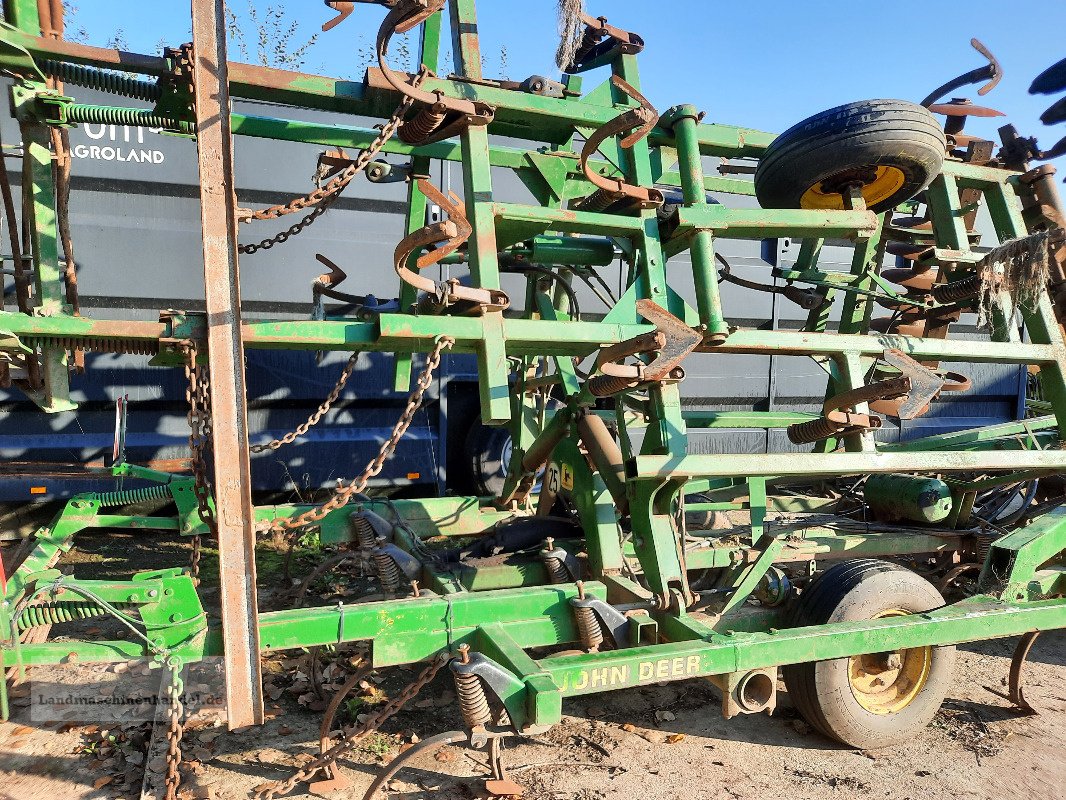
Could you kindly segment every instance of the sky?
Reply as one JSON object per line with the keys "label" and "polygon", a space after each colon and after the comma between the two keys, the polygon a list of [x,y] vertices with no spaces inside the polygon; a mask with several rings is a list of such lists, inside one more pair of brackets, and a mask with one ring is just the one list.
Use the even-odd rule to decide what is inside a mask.
{"label": "sky", "polygon": [[[708,112],[706,120],[777,132],[821,110],[850,101],[877,98],[919,99],[946,81],[985,62],[968,44],[977,36],[997,56],[1006,74],[998,87],[981,99],[973,86],[958,93],[1007,113],[1006,119],[969,120],[966,131],[994,139],[997,128],[1008,121],[1047,149],[1066,133],[1066,125],[1043,127],[1038,116],[1057,98],[1027,94],[1028,85],[1039,72],[1066,55],[1066,0],[1035,0],[1012,4],[998,0],[873,2],[869,0],[763,0],[757,3],[718,3],[713,0],[585,0],[589,12],[642,36],[647,46],[640,60],[644,94],[661,110],[686,101]],[[557,42],[555,0],[480,0],[479,17],[486,77],[525,78],[534,73],[558,77],[553,58]],[[76,24],[87,29],[90,43],[103,44],[120,28],[133,50],[153,53],[161,40],[174,45],[189,39],[188,3],[180,0],[74,0]],[[355,13],[343,24],[323,34],[309,51],[304,70],[342,77],[361,77],[359,50],[369,47],[385,10],[375,5],[357,5]],[[294,41],[309,38],[334,13],[316,0],[252,0],[257,8],[280,7],[300,26]],[[246,18],[248,0],[231,0],[232,8]],[[586,76],[586,86],[593,86],[602,71]],[[1059,171],[1066,171],[1066,159],[1060,159]]]}

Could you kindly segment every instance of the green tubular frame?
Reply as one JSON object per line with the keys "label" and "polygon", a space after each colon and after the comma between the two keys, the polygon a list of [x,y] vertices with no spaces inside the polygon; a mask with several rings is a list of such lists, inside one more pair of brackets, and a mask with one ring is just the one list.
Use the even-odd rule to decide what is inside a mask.
{"label": "green tubular frame", "polygon": [[[475,0],[453,0],[423,25],[421,63],[438,69],[443,35],[453,31],[458,80],[431,78],[424,88],[494,106],[492,125],[467,129],[458,139],[417,147],[392,139],[383,152],[408,157],[420,175],[436,160],[461,163],[471,237],[468,255],[472,286],[499,288],[499,252],[542,242],[564,262],[568,236],[595,237],[607,257],[589,256],[594,269],[620,250],[629,270],[623,298],[599,321],[573,320],[564,298],[529,280],[524,314],[426,317],[396,312],[371,320],[251,321],[241,329],[246,348],[391,352],[395,357],[394,386],[400,392],[410,387],[413,355],[428,352],[441,334],[455,338],[454,351],[477,355],[483,420],[512,426],[516,465],[554,418],[529,390],[536,365],[549,362],[567,403],[554,424],[568,430],[548,459],[579,514],[591,580],[585,594],[630,610],[631,639],[614,652],[532,659],[527,649],[578,642],[571,600],[579,595],[575,584],[549,585],[543,565],[529,561],[450,569],[423,563],[420,581],[428,596],[260,614],[260,647],[263,651],[371,640],[376,666],[412,663],[467,643],[512,675],[504,701],[517,727],[534,731],[558,721],[563,697],[686,677],[719,675],[904,647],[955,643],[1066,626],[1066,513],[1056,510],[995,542],[983,567],[979,596],[924,615],[780,631],[777,611],[739,612],[772,566],[862,556],[950,555],[962,549],[969,531],[896,526],[798,525],[783,530],[764,523],[768,510],[819,511],[827,501],[777,492],[778,487],[800,479],[879,472],[996,471],[1041,474],[1066,470],[1066,347],[1048,296],[1024,312],[1025,343],[1000,323],[991,343],[868,333],[873,298],[898,296],[879,276],[888,216],[864,211],[770,210],[707,204],[705,192],[753,196],[752,182],[706,174],[703,157],[758,158],[774,138],[770,133],[702,122],[697,108],[681,105],[666,113],[648,137],[626,151],[609,141],[592,168],[632,184],[682,188],[676,228],[665,238],[652,209],[626,214],[573,211],[568,202],[593,192],[574,153],[574,139],[615,119],[630,103],[605,80],[580,97],[547,98],[482,83]],[[889,346],[930,361],[1039,365],[1046,403],[1044,417],[888,445],[857,434],[808,454],[688,454],[688,428],[776,430],[814,417],[802,413],[684,410],[676,383],[652,386],[644,399],[617,400],[615,410],[595,409],[572,360],[654,330],[635,309],[649,298],[705,334],[702,353],[817,356],[827,368],[831,395],[858,387],[875,359]],[[221,653],[222,636],[205,616],[191,578],[174,570],[145,573],[117,583],[60,578],[51,567],[80,531],[92,528],[201,534],[190,479],[119,464],[111,474],[165,488],[178,509],[174,515],[141,516],[104,513],[112,497],[78,495],[40,532],[7,583],[0,609],[0,666],[60,663],[73,651],[81,662],[107,662],[162,653],[188,662]],[[34,342],[41,347],[43,390],[31,396],[47,411],[70,409],[65,351],[47,345],[49,338],[159,341],[158,365],[180,365],[174,341],[205,338],[202,315],[174,312],[156,324],[76,317],[63,304],[48,126],[127,113],[122,107],[88,106],[47,92],[28,66],[42,57],[159,77],[171,68],[165,60],[43,39],[34,0],[6,0],[0,65],[28,77],[13,89],[24,141],[38,313],[0,312],[0,343]],[[840,329],[827,333],[829,303],[811,311],[803,331],[730,330],[713,259],[718,239],[801,239],[799,262],[780,276],[845,296]],[[962,219],[960,190],[980,189],[1001,242],[1025,234],[1016,172],[949,161],[926,194],[934,223],[935,261],[963,271],[978,260]],[[396,525],[395,544],[413,552],[416,538],[480,536],[502,521],[539,512],[535,504],[500,508],[488,498],[446,498],[355,504],[329,514],[318,527],[322,543],[350,542],[349,514],[365,506]],[[15,607],[35,591],[60,601],[80,587],[107,601],[136,605],[148,640],[19,644]],[[364,83],[235,64],[230,67],[232,96],[382,119],[399,99],[371,70]],[[375,139],[373,128],[297,121],[233,113],[234,135],[358,149]],[[692,510],[749,510],[750,536],[683,542],[675,515],[678,496],[699,491],[709,496]],[[625,470],[620,476],[597,474],[579,446],[574,418],[592,412],[617,425]],[[718,613],[700,622],[687,614],[694,597],[688,574],[714,570]],[[494,170],[514,171],[539,204],[503,203],[493,197]],[[669,259],[685,251],[692,258],[694,308],[671,288]],[[819,268],[822,244],[831,238],[855,243],[850,273]],[[408,191],[407,233],[423,227],[427,200],[414,184]],[[640,89],[636,56],[623,54],[604,67]],[[163,107],[152,111],[175,134],[196,135],[191,119]],[[259,522],[301,514],[307,506],[257,507]],[[620,538],[613,490],[629,500],[628,536]],[[624,577],[636,560],[648,587]],[[398,287],[403,309],[416,299],[410,287]],[[630,440],[637,427],[645,433],[639,449]],[[567,85],[576,93],[584,81],[572,76]],[[960,482],[957,498],[974,490]]]}

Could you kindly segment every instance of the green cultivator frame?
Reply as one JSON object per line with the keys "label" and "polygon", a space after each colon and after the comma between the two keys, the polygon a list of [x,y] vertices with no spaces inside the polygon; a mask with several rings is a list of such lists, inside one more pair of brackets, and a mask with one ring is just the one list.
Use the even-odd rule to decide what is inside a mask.
{"label": "green cultivator frame", "polygon": [[[212,656],[224,657],[227,709],[232,728],[263,721],[260,653],[367,641],[373,667],[428,662],[427,679],[448,660],[473,746],[556,724],[566,697],[702,675],[721,687],[727,716],[774,709],[780,667],[797,708],[822,732],[861,747],[889,744],[927,723],[943,698],[955,643],[1038,632],[1066,626],[1066,511],[1035,488],[1066,469],[1066,356],[1056,303],[1066,261],[1062,212],[1048,167],[1030,169],[1008,129],[1002,150],[963,132],[958,105],[871,101],[826,111],[780,136],[710,123],[691,105],[658,113],[639,91],[640,36],[583,16],[564,84],[536,76],[519,85],[482,76],[475,0],[362,0],[387,10],[377,38],[380,60],[359,83],[226,62],[221,0],[192,0],[194,43],[151,57],[65,42],[55,2],[8,0],[0,47],[24,141],[24,203],[32,248],[24,262],[13,239],[20,308],[0,313],[0,347],[8,374],[46,411],[68,409],[67,372],[81,351],[136,352],[188,371],[194,477],[118,464],[112,473],[143,488],[74,497],[8,567],[0,618],[0,656],[5,667],[155,657],[171,669]],[[63,130],[87,122],[154,126],[197,139],[201,173],[207,314],[167,310],[158,323],[105,320],[76,315],[59,251],[67,250]],[[322,507],[252,505],[242,364],[244,348],[394,353],[396,389],[416,391],[379,460]],[[317,321],[243,321],[240,306],[238,222],[325,210],[355,175],[396,173],[378,154],[408,158],[408,230],[395,255],[399,309]],[[411,421],[443,352],[476,354],[483,421],[509,427],[514,445],[505,486],[498,497],[383,501],[360,494]],[[385,594],[380,601],[259,613],[253,549],[257,532],[306,532],[373,565]],[[808,356],[827,373],[822,412],[687,411],[680,400],[686,356]],[[196,569],[145,572],[120,582],[83,580],[54,570],[58,557],[93,527],[218,537],[222,616],[209,620],[197,593]],[[1025,365],[1039,380],[1038,412],[1015,422],[885,445],[873,436],[884,417],[917,418],[946,392],[966,392],[965,365]],[[332,154],[333,179],[307,198],[262,212],[237,208],[232,169],[234,137],[260,137],[363,151],[356,159]],[[715,253],[720,239],[800,241],[799,261],[765,286],[809,311],[801,330],[737,328],[743,310],[722,305],[719,282],[740,282]],[[787,430],[789,452],[690,454],[687,431],[698,428]],[[577,313],[568,279],[605,267],[620,253],[626,290],[602,316]],[[45,641],[26,635],[43,625],[107,614],[126,620],[126,639]],[[284,116],[286,105],[384,119],[385,130],[297,121]],[[421,28],[421,71],[411,75],[388,66],[390,37]],[[426,178],[435,159],[462,164],[463,197],[446,196]],[[536,202],[500,202],[492,192],[501,169],[516,174]],[[82,85],[138,99],[142,109],[78,104]],[[335,2],[337,37],[377,16],[361,4]],[[524,299],[501,290],[501,264],[529,263]],[[972,590],[952,603],[902,561],[942,579],[943,594],[969,570]],[[853,250],[850,273],[820,266],[823,245],[842,242]],[[174,516],[111,514],[141,500],[170,498]],[[278,117],[230,114],[230,98],[270,100]],[[951,327],[971,312],[990,320],[991,336],[962,337]],[[696,512],[727,512],[738,528],[696,530]],[[451,31],[456,75],[438,77],[442,32]],[[441,263],[469,263],[468,281],[429,279]],[[695,296],[685,299],[670,282],[689,268]],[[332,775],[329,752],[299,779]],[[983,205],[998,242],[974,231]],[[448,218],[426,225],[430,203]],[[883,269],[887,252],[905,266]],[[931,112],[947,114],[947,135]]]}

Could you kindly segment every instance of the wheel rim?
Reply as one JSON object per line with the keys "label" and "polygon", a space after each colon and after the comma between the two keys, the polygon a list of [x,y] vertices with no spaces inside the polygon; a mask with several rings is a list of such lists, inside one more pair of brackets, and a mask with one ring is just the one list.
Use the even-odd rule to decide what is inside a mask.
{"label": "wheel rim", "polygon": [[[894,651],[854,656],[849,659],[849,680],[852,692],[856,700],[863,708],[872,713],[884,715],[896,713],[907,707],[920,693],[926,684],[931,670],[933,650],[931,645]],[[907,616],[908,612],[898,609],[889,609],[874,618]]]}
{"label": "wheel rim", "polygon": [[828,209],[840,210],[845,208],[841,192],[849,183],[856,182],[861,184],[861,192],[867,207],[877,205],[890,197],[903,187],[906,180],[904,173],[898,168],[893,166],[878,166],[871,169],[859,170],[846,170],[821,181],[806,190],[801,198],[800,208],[813,210]]}

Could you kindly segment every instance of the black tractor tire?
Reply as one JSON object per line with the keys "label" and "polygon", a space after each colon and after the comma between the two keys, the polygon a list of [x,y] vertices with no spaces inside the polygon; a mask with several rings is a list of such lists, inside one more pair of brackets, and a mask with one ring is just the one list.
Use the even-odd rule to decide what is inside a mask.
{"label": "black tractor tire", "polygon": [[878,213],[889,210],[924,191],[941,170],[946,151],[946,135],[934,116],[925,107],[906,101],[881,99],[850,103],[830,109],[798,123],[774,139],[760,159],[754,179],[757,198],[764,208],[785,209],[839,209],[844,207],[839,190],[854,180],[862,183],[868,209]]}
{"label": "black tractor tire", "polygon": [[499,496],[503,489],[506,478],[508,466],[507,460],[511,451],[511,435],[508,426],[486,426],[478,419],[471,427],[465,440],[465,459],[469,467],[475,493],[480,496]]}
{"label": "black tractor tire", "polygon": [[[782,673],[791,701],[805,720],[822,734],[856,748],[871,749],[897,745],[913,737],[930,722],[942,704],[953,675],[956,654],[954,646],[905,649],[896,653],[844,658],[784,666]],[[944,605],[944,600],[934,586],[916,573],[891,563],[873,559],[845,560],[816,577],[802,594],[793,612],[793,626],[808,626],[925,612]],[[900,657],[902,665],[894,670],[886,668],[890,657]],[[866,670],[867,659],[875,659],[878,665],[873,673]],[[876,681],[892,681],[882,688]],[[870,674],[876,675],[871,684],[866,680]]]}

